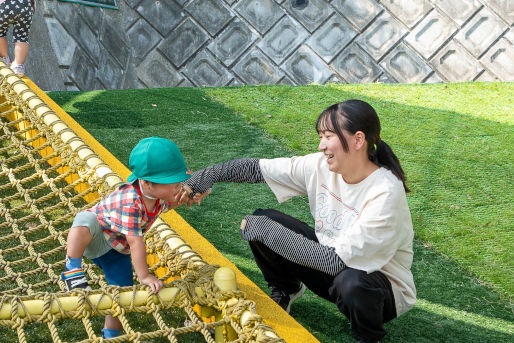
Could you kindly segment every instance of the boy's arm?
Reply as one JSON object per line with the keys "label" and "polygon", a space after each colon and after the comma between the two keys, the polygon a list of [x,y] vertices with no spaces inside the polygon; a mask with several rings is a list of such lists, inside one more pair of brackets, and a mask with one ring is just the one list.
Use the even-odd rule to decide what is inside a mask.
{"label": "boy's arm", "polygon": [[163,287],[163,282],[151,274],[150,273],[147,265],[146,254],[146,249],[144,241],[142,236],[128,236],[127,234],[126,238],[130,248],[131,257],[134,268],[138,277],[143,284],[150,286],[153,292],[157,292]]}

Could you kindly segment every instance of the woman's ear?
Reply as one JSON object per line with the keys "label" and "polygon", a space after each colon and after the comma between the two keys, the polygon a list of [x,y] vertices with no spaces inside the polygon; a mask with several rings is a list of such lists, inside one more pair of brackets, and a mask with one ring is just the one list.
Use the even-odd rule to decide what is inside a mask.
{"label": "woman's ear", "polygon": [[365,134],[361,131],[357,131],[354,135],[354,139],[355,149],[357,150],[361,150],[364,146],[366,142],[365,138]]}

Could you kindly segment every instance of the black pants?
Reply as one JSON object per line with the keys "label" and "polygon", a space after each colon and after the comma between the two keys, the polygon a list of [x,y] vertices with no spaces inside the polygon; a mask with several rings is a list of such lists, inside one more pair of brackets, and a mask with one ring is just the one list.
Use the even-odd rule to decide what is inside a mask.
{"label": "black pants", "polygon": [[[382,338],[386,333],[383,326],[384,323],[396,317],[396,311],[392,289],[389,280],[379,271],[368,274],[363,271],[351,268],[347,268],[334,277],[326,273],[302,266],[288,260],[276,253],[260,242],[249,242],[257,264],[269,286],[276,287],[288,293],[294,292],[298,289],[300,282],[304,283],[312,292],[336,304],[340,311],[349,319],[353,336],[358,340],[374,342]],[[276,210],[270,209],[265,210],[259,209],[254,212],[254,215],[263,215],[268,217],[297,233],[317,242],[314,229],[297,219]]]}

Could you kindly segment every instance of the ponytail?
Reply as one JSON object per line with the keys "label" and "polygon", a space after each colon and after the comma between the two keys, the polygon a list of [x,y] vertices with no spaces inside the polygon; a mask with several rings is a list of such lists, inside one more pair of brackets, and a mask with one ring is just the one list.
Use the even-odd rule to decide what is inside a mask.
{"label": "ponytail", "polygon": [[392,150],[389,145],[379,138],[378,137],[376,144],[376,150],[373,146],[370,153],[370,159],[378,165],[384,167],[392,172],[396,177],[402,181],[406,193],[410,191],[406,184],[406,177],[404,172],[400,164],[399,160]]}

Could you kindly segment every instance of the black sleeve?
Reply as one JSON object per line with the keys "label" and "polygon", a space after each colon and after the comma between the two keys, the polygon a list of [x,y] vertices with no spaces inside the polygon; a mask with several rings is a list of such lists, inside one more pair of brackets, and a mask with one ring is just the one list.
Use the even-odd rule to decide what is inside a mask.
{"label": "black sleeve", "polygon": [[192,196],[196,193],[204,193],[213,186],[214,183],[219,182],[255,183],[263,183],[265,182],[260,169],[258,158],[245,158],[241,159],[231,160],[220,164],[211,166],[193,173],[190,179],[184,182],[193,191],[191,195]]}
{"label": "black sleeve", "polygon": [[347,267],[340,257],[335,253],[335,249],[321,244],[293,231],[265,216],[248,215],[244,217],[247,221],[246,227],[241,232],[242,237],[249,241],[258,241],[264,244],[274,251],[290,261],[298,264],[304,266],[321,271],[334,276]]}

